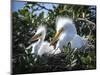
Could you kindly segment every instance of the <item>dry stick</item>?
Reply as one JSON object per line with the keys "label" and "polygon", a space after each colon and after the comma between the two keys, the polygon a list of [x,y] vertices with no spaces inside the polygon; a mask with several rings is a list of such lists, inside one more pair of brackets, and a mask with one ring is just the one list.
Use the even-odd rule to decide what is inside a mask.
{"label": "dry stick", "polygon": [[87,19],[83,18],[77,18],[77,20],[85,21],[89,23],[89,24],[96,25],[95,23]]}
{"label": "dry stick", "polygon": [[[85,21],[91,25],[95,26],[97,25],[93,22],[87,19],[81,18],[79,18],[76,20]],[[91,28],[89,26],[90,31],[89,36],[91,35]]]}
{"label": "dry stick", "polygon": [[72,54],[76,52],[77,48],[73,49],[72,48],[68,54],[65,59],[68,61],[68,60]]}
{"label": "dry stick", "polygon": [[[95,26],[97,25],[93,22],[85,18],[77,18],[77,20],[82,21],[84,21],[90,24],[91,25]],[[88,27],[90,30],[89,37],[88,37],[89,39],[92,32],[90,26]]]}
{"label": "dry stick", "polygon": [[55,53],[57,50],[56,48],[53,54],[55,55]]}

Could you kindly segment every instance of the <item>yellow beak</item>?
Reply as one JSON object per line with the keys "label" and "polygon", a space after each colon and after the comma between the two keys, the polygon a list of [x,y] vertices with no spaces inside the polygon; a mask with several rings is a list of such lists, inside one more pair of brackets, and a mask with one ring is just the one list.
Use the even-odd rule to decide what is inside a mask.
{"label": "yellow beak", "polygon": [[54,45],[55,43],[59,38],[59,37],[63,30],[63,28],[62,28],[57,32],[56,33],[52,41],[51,40],[51,45]]}
{"label": "yellow beak", "polygon": [[31,38],[31,41],[34,41],[38,39],[38,37],[39,39],[41,35],[39,34],[35,35]]}

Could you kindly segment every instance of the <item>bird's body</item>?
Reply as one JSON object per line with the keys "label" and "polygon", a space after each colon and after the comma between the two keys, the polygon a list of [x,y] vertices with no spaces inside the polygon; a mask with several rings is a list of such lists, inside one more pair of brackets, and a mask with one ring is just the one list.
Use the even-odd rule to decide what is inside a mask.
{"label": "bird's body", "polygon": [[62,52],[60,50],[56,50],[55,51],[54,46],[50,46],[50,43],[46,41],[44,42],[43,42],[38,52],[38,55],[41,56],[44,54],[50,55],[51,54],[55,54],[53,55],[58,54]]}
{"label": "bird's body", "polygon": [[75,35],[76,34],[66,34],[64,31],[63,35],[62,33],[56,45],[56,50],[58,48],[62,50],[63,50],[63,46],[67,46],[70,41],[72,40]]}
{"label": "bird's body", "polygon": [[73,39],[74,40],[71,40],[70,44],[71,42],[71,46],[72,50],[74,48],[80,48],[87,45],[87,39],[79,36],[80,35],[76,35]]}
{"label": "bird's body", "polygon": [[39,52],[38,50],[38,55],[41,56],[46,53],[47,53],[48,50],[48,53],[50,49],[49,44],[49,43],[45,41],[45,43],[44,41],[40,47]]}
{"label": "bird's body", "polygon": [[37,54],[38,54],[38,50],[39,50],[41,45],[42,45],[43,42],[44,41],[39,39],[36,43],[32,44],[32,53]]}
{"label": "bird's body", "polygon": [[32,48],[32,52],[30,52],[34,55],[32,56],[37,55],[38,55],[38,51],[40,48],[40,47],[44,41],[39,39],[38,40],[38,41],[34,42],[36,43],[33,43],[26,48],[27,51],[28,49]]}

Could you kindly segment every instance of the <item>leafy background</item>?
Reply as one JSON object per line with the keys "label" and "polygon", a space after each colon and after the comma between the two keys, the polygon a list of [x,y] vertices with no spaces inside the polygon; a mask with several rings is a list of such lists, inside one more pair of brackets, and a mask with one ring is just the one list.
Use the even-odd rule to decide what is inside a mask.
{"label": "leafy background", "polygon": [[[12,73],[14,74],[31,73],[50,72],[63,71],[82,70],[95,69],[96,67],[96,6],[77,5],[63,4],[44,3],[28,2],[27,2],[23,5],[25,6],[17,11],[12,11],[12,61]],[[73,53],[73,51],[71,54],[71,51],[70,46],[66,47],[64,47],[65,52],[61,54],[54,56],[45,56],[41,58],[38,57],[38,61],[35,62],[33,56],[32,58],[31,49],[27,50],[24,49],[31,43],[28,42],[33,35],[35,34],[36,30],[37,27],[42,24],[46,26],[47,27],[47,31],[46,40],[50,42],[54,35],[56,30],[55,29],[55,21],[57,16],[62,16],[71,17],[74,21],[79,35],[82,36],[88,37],[89,45],[86,47],[81,49],[77,49],[77,51]],[[51,4],[53,8],[51,10],[47,5]],[[36,14],[37,13],[39,14]]]}

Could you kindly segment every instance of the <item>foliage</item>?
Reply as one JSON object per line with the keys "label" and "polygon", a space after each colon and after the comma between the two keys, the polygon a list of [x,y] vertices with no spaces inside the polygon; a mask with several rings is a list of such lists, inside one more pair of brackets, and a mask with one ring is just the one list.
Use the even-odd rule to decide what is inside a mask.
{"label": "foliage", "polygon": [[[46,3],[39,3],[27,2],[24,7],[15,12],[12,12],[12,50],[12,72],[16,74],[21,73],[30,73],[45,72],[64,71],[74,70],[78,70],[95,69],[96,67],[96,7],[94,6],[73,5],[63,4],[52,4],[53,8],[54,9],[49,9],[45,7],[47,6],[42,6]],[[55,56],[50,56],[44,55],[42,58],[38,57],[37,61],[34,61],[34,58],[32,57],[31,50],[25,50],[25,49],[30,43],[28,42],[32,36],[35,32],[38,25],[39,26],[41,24],[45,25],[47,27],[47,31],[46,40],[50,41],[54,35],[55,33],[55,21],[57,16],[62,16],[71,17],[74,21],[79,35],[82,36],[88,37],[89,44],[90,45],[85,48],[78,49],[74,52],[72,52],[76,49],[72,50],[71,51],[70,46],[68,47],[64,47],[65,52]],[[45,12],[41,10],[43,9],[49,12],[47,14],[45,18]],[[36,12],[40,12],[38,11],[42,11],[39,15],[35,14]]]}

